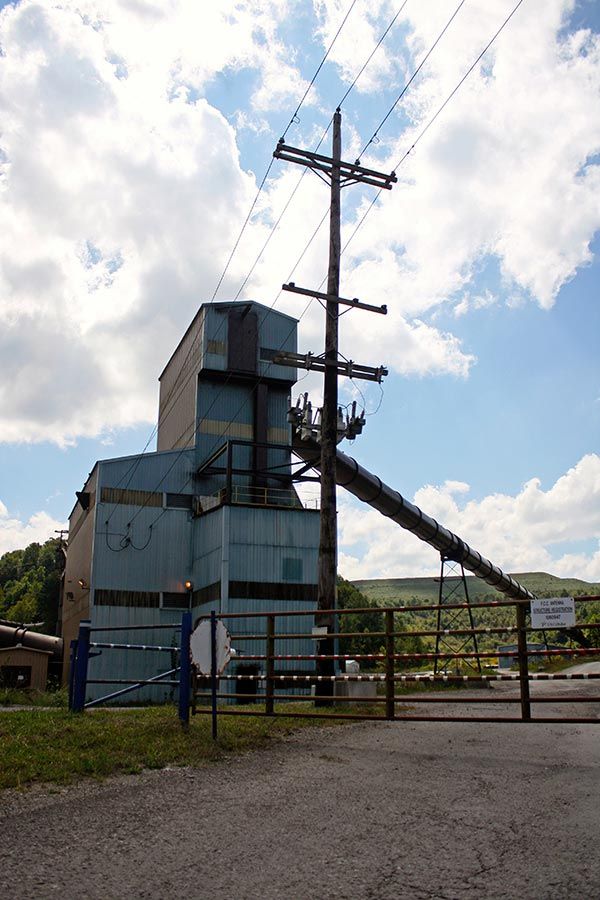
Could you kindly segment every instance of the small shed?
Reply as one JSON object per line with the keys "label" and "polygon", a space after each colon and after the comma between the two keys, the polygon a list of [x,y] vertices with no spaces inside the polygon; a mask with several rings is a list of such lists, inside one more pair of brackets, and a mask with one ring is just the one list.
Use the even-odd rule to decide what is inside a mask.
{"label": "small shed", "polygon": [[53,654],[49,651],[44,651],[19,645],[17,646],[0,648],[0,687],[22,689],[30,689],[42,691],[46,690],[48,673],[48,665],[49,659]]}

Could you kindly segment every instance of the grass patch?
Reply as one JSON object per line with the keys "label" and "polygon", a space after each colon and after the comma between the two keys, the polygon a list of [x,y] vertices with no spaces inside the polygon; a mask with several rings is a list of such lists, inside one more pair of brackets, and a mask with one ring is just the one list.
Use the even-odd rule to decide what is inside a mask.
{"label": "grass patch", "polygon": [[63,688],[51,691],[19,690],[7,688],[0,688],[0,706],[33,706],[40,707],[67,708],[68,704],[68,692],[67,688]]}
{"label": "grass patch", "polygon": [[188,732],[183,730],[172,706],[142,709],[116,710],[102,709],[75,715],[64,709],[37,709],[0,712],[0,788],[21,787],[37,782],[65,784],[83,777],[103,778],[115,774],[127,774],[168,766],[200,766],[228,755],[262,747],[272,740],[301,728],[336,724],[338,720],[223,716],[218,718],[219,740],[212,742],[210,716],[200,715],[193,717]]}

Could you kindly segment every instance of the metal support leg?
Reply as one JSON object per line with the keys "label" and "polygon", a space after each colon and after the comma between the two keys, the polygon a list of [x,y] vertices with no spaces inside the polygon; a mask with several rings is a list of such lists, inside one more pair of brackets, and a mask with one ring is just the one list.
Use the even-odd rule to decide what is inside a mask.
{"label": "metal support leg", "polygon": [[179,694],[179,718],[184,728],[189,727],[190,709],[191,671],[190,646],[190,640],[192,628],[192,619],[191,610],[182,614],[181,633],[180,657]]}
{"label": "metal support leg", "polygon": [[217,621],[214,609],[211,613],[210,623],[211,625],[211,703],[212,725],[212,736],[213,740],[217,740],[217,684],[218,680],[217,675],[217,656],[216,639]]}
{"label": "metal support leg", "polygon": [[518,654],[522,720],[527,721],[531,720],[530,690],[529,683],[528,658],[526,623],[526,603],[519,603],[516,608],[516,613],[518,633]]}
{"label": "metal support leg", "polygon": [[77,650],[74,665],[73,699],[71,708],[73,712],[83,712],[85,703],[87,684],[87,677],[89,656],[91,623],[88,619],[80,622],[78,639],[77,640]]}
{"label": "metal support leg", "polygon": [[394,649],[395,645],[394,634],[394,616],[392,610],[385,610],[385,625],[386,679],[385,683],[386,695],[386,718],[393,720],[395,717],[395,684],[394,680],[395,670]]}

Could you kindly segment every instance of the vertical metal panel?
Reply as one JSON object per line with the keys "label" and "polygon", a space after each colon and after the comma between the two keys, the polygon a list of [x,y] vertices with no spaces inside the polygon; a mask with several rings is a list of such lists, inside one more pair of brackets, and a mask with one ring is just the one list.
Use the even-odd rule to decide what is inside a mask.
{"label": "vertical metal panel", "polygon": [[194,493],[193,475],[195,466],[195,455],[193,450],[174,450],[170,452],[152,453],[103,461],[98,464],[101,470],[101,487],[126,487],[127,489],[179,493]]}
{"label": "vertical metal panel", "polygon": [[205,325],[203,339],[202,369],[225,371],[227,367],[228,325],[228,309],[231,304],[223,304],[215,304],[205,305]]}
{"label": "vertical metal panel", "polygon": [[297,320],[285,314],[260,306],[259,311],[259,374],[270,379],[280,379],[288,383],[296,380],[297,376],[296,370],[288,367],[275,365],[270,359],[261,359],[260,348],[265,348],[269,350],[283,350],[289,352],[297,352]]}
{"label": "vertical metal panel", "polygon": [[172,449],[178,447],[193,446],[194,440],[197,374],[201,364],[204,310],[201,308],[168,363],[160,378],[160,389],[157,446],[159,451]]}
{"label": "vertical metal panel", "polygon": [[[189,511],[176,509],[162,510],[107,504],[102,507],[112,513],[108,526],[106,522],[108,516],[99,510],[96,535],[93,581],[94,588],[176,592],[184,590],[184,583],[190,576],[190,552],[192,533],[192,520]],[[134,514],[136,520],[127,528]],[[124,546],[128,537],[132,543]]]}
{"label": "vertical metal panel", "polygon": [[68,650],[71,641],[77,637],[80,620],[89,616],[90,588],[92,581],[92,564],[94,533],[94,527],[97,511],[98,479],[98,466],[96,466],[84,486],[84,491],[94,495],[94,504],[86,511],[77,503],[71,514],[69,522],[70,534],[65,568],[64,589],[62,600],[62,619],[61,628],[66,650],[63,659],[63,681],[68,678],[69,657]]}
{"label": "vertical metal panel", "polygon": [[[270,384],[268,395],[268,426],[267,437],[269,442],[277,444],[291,444],[291,427],[287,420],[289,404],[289,394],[286,386],[280,389]],[[292,455],[284,450],[268,450],[267,459],[267,464],[276,474],[290,474],[291,470],[290,460]]]}
{"label": "vertical metal panel", "polygon": [[[276,547],[288,549],[295,548],[307,548],[313,550],[318,547],[319,519],[318,511],[298,509],[280,509],[251,507],[233,507],[231,521],[231,544],[252,545],[262,548]],[[308,578],[306,583],[314,583],[314,579]],[[263,573],[264,580],[279,580],[264,577]]]}
{"label": "vertical metal panel", "polygon": [[199,383],[198,402],[197,452],[199,464],[203,461],[229,438],[250,441],[254,438],[254,420],[253,383],[243,384],[235,383],[225,384],[201,379]]}
{"label": "vertical metal panel", "polygon": [[195,590],[215,583],[220,580],[221,562],[222,553],[221,548],[223,508],[219,508],[199,518],[194,521],[192,575]]}
{"label": "vertical metal panel", "polygon": [[229,332],[227,366],[229,371],[246,373],[256,375],[257,371],[258,351],[258,324],[256,311],[252,309],[252,304],[244,304],[238,308],[230,308],[228,315],[228,326]]}

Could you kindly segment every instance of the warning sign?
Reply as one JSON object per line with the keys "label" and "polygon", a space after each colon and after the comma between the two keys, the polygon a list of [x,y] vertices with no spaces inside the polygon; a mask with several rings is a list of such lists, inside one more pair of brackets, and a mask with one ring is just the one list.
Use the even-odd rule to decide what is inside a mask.
{"label": "warning sign", "polygon": [[531,600],[531,627],[538,629],[545,629],[571,627],[576,624],[575,615],[575,605],[573,597],[555,597],[553,598],[541,598]]}

